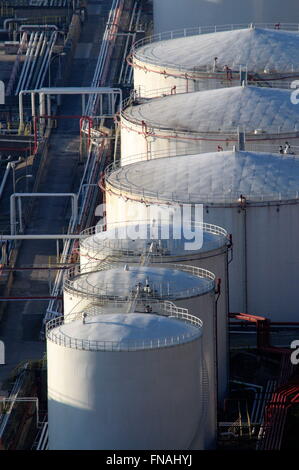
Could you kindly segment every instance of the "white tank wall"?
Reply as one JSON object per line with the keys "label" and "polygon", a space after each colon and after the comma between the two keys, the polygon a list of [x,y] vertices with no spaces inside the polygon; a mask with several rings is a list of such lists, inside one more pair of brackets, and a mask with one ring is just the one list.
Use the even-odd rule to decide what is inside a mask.
{"label": "white tank wall", "polygon": [[105,254],[103,254],[103,257],[98,256],[97,259],[93,259],[93,257],[89,250],[84,248],[81,244],[80,247],[80,270],[81,272],[85,272],[92,271],[97,269],[101,261],[98,260],[102,260],[105,258]]}
{"label": "white tank wall", "polygon": [[[209,207],[209,213],[205,215],[205,222],[217,219],[218,223],[226,224],[226,228],[233,233],[233,260],[230,266],[230,311],[239,312],[247,312],[268,317],[273,321],[299,321],[296,286],[298,282],[299,259],[297,255],[298,249],[298,241],[297,236],[299,228],[299,204],[291,205],[279,205],[271,207],[251,207],[246,209],[246,213],[235,208],[219,209]],[[246,218],[246,250],[245,247],[245,216]],[[242,296],[238,295],[238,291],[243,292]],[[247,295],[245,288],[247,283]]]}
{"label": "white tank wall", "polygon": [[[203,435],[205,431],[202,420],[203,395],[202,390],[201,346],[200,338],[192,342],[176,347],[134,352],[94,352],[65,348],[47,340],[48,382],[49,450],[103,450],[116,449],[122,450],[139,449],[189,449],[192,441],[196,437],[193,448],[204,449]],[[178,386],[178,378],[184,386]]]}
{"label": "white tank wall", "polygon": [[[206,446],[210,447],[215,445],[217,432],[216,423],[217,401],[217,389],[215,363],[216,363],[215,355],[216,351],[215,346],[215,293],[212,291],[199,296],[185,299],[174,300],[176,307],[188,308],[188,313],[201,319],[204,325],[203,334],[203,348],[209,383],[209,389],[210,403],[215,405],[210,407],[207,413],[206,436]],[[79,313],[93,303],[93,305],[102,305],[102,299],[99,303],[95,297],[93,298],[64,290],[64,315]],[[228,378],[227,373],[228,366],[227,347],[227,343],[223,335],[223,331],[221,331],[222,339],[219,343],[219,347],[223,348],[219,352],[220,369],[222,369],[221,380],[218,387],[219,398],[220,404],[226,395]],[[221,324],[226,324],[223,318]]]}
{"label": "white tank wall", "polygon": [[[222,250],[213,251],[205,257],[194,259],[188,259],[186,256],[183,261],[177,260],[174,262],[182,262],[183,264],[190,265],[202,268],[214,273],[217,279],[221,279],[221,291],[215,314],[217,313],[217,346],[218,352],[217,356],[218,372],[218,400],[221,407],[228,392],[229,370],[229,349],[228,306],[229,302],[228,289],[228,257],[227,250]],[[203,342],[207,351],[211,348],[211,344],[215,343],[215,336],[213,339],[213,343],[210,343],[204,329]],[[210,324],[211,332],[210,330],[210,339],[212,332],[215,334],[216,329]],[[205,317],[205,313],[200,313],[202,321]],[[205,322],[205,327],[208,321],[206,317]],[[208,358],[211,362],[212,357]]]}
{"label": "white tank wall", "polygon": [[[218,338],[218,363],[221,364],[218,376],[219,380],[218,387],[219,401],[222,402],[226,395],[228,388],[229,365],[228,356],[228,287],[228,253],[227,244],[217,249],[205,253],[189,254],[187,250],[184,256],[166,256],[157,258],[157,263],[171,263],[188,265],[206,269],[215,274],[216,279],[221,279],[221,293],[218,302],[217,314],[218,322],[217,330]],[[96,270],[101,264],[101,260],[109,256],[109,252],[100,250],[92,252],[85,249],[83,244],[80,245],[80,259],[81,273],[85,270]],[[140,261],[132,256],[127,256],[124,262],[136,263]],[[91,262],[91,258],[99,258]],[[64,302],[68,302],[67,297]]]}
{"label": "white tank wall", "polygon": [[[124,225],[136,221],[152,221],[152,207],[146,207],[145,203],[140,203],[140,196],[136,196],[136,200],[127,199],[125,195],[133,197],[122,190],[123,198],[114,188],[110,188],[109,182],[106,180],[106,221],[107,229],[114,224]],[[163,215],[163,208],[167,211],[164,220],[168,220],[169,216],[169,206],[163,205],[165,206],[156,206]],[[163,216],[161,214],[161,220],[163,220]]]}
{"label": "white tank wall", "polygon": [[[299,210],[299,204],[267,208],[262,211],[258,209],[248,212],[247,224],[248,228],[247,237],[250,241],[247,250],[247,257],[249,278],[248,289],[250,293],[248,305],[249,311],[263,312],[267,315],[269,310],[272,320],[293,321],[299,321],[298,298],[297,292],[298,284],[299,257],[298,252]],[[255,245],[254,240],[256,236],[256,227],[264,226],[267,234],[259,233],[259,243]],[[259,261],[259,268],[257,271],[254,259]]]}
{"label": "white tank wall", "polygon": [[[177,93],[185,93],[218,89],[230,87],[240,86],[244,79],[239,72],[234,71],[232,80],[227,79],[225,76],[217,77],[212,73],[206,73],[203,78],[198,78],[199,72],[188,71],[188,77],[185,77],[185,72],[178,68],[170,67],[163,65],[153,65],[152,63],[138,59],[133,56],[133,77],[134,89],[138,97],[150,99],[172,94],[175,86]],[[288,88],[296,77],[287,77],[283,75],[283,88]],[[263,80],[273,80],[273,74],[263,73]],[[281,75],[278,76],[281,80]]]}
{"label": "white tank wall", "polygon": [[68,289],[64,288],[63,295],[64,315],[76,314],[81,312],[90,305],[95,303],[94,302],[94,298],[83,295],[78,294],[74,291],[72,289]]}
{"label": "white tank wall", "polygon": [[[160,97],[171,94],[174,87],[176,87],[177,93],[186,93],[199,91],[203,91],[240,86],[245,78],[241,78],[239,71],[233,73],[233,79],[229,80],[224,77],[220,78],[216,77],[214,73],[205,74],[204,78],[197,78],[198,72],[191,75],[192,72],[188,72],[188,78],[182,77],[182,71],[177,68],[171,68],[163,65],[159,67],[145,61],[143,62],[134,58],[133,63],[134,90],[139,97],[150,99]],[[279,74],[279,78],[283,80],[283,88],[289,88],[296,77],[286,77],[284,74],[282,79]],[[264,73],[262,79],[268,81],[273,80],[273,75]]]}
{"label": "white tank wall", "polygon": [[[185,139],[176,136],[175,130],[158,130],[149,126],[147,131],[160,134],[155,136],[145,135],[141,125],[132,123],[122,116],[121,121],[121,164],[122,166],[140,161],[151,159],[160,158],[191,153],[203,153],[214,152],[218,150],[218,146],[222,147],[224,151],[231,150],[237,145],[237,134],[234,142],[226,136],[220,134],[217,141],[217,133],[213,134],[211,142],[208,140],[211,135],[202,133],[203,140],[191,141],[194,137],[194,133],[185,133]],[[246,151],[259,150],[263,152],[272,151],[278,151],[280,145],[284,146],[286,141],[290,141],[293,147],[299,145],[299,139],[284,135],[279,139],[263,135],[247,136],[246,145]]]}
{"label": "white tank wall", "polygon": [[[247,207],[246,212],[246,257],[244,239],[245,235],[244,214],[238,207],[216,208],[211,206],[205,207],[203,221],[225,227],[227,231],[233,235],[233,260],[229,267],[230,287],[230,312],[246,312],[259,315],[264,315],[274,321],[298,321],[298,306],[297,291],[299,264],[298,253],[299,213],[299,203],[285,205],[279,204],[273,206]],[[125,202],[123,198],[107,193],[107,217],[108,223],[117,222],[118,210],[129,217],[134,217],[134,212],[139,216],[138,220],[146,220],[148,209],[144,204],[132,200]],[[245,287],[247,283],[247,303]],[[247,269],[245,265],[245,259],[247,259]]]}
{"label": "white tank wall", "polygon": [[[121,164],[122,166],[136,162],[149,159],[165,157],[196,152],[203,153],[211,151],[217,151],[217,146],[220,145],[226,150],[232,149],[236,142],[222,142],[223,137],[219,137],[219,141],[214,140],[211,142],[205,140],[199,141],[193,141],[176,137],[176,132],[171,130],[165,131],[158,130],[160,136],[148,136],[143,133],[142,129],[142,125],[134,124],[121,117]],[[185,136],[191,138],[195,135],[186,133]],[[148,130],[153,132],[158,131],[149,127]]]}
{"label": "white tank wall", "polygon": [[283,3],[279,0],[249,0],[241,2],[238,0],[176,0],[174,8],[174,0],[154,0],[154,31],[157,33],[179,29],[187,27],[195,27],[199,25],[244,24],[248,24],[252,22],[278,22],[293,23],[299,21],[298,5],[297,0],[287,0]]}
{"label": "white tank wall", "polygon": [[[181,264],[194,265],[210,271],[214,273],[216,277],[222,279],[222,293],[219,300],[218,311],[218,361],[221,366],[219,368],[219,382],[218,387],[219,399],[223,400],[227,391],[228,377],[228,315],[228,285],[227,262],[227,253],[220,250],[216,257],[207,257],[204,259],[188,260],[188,255]],[[136,201],[127,200],[127,202],[122,198],[114,194],[107,191],[106,196],[106,204],[107,226],[109,230],[109,225],[114,226],[114,224],[124,220],[131,222],[138,220],[151,220],[149,213],[150,209],[143,204]],[[197,316],[196,309],[191,309],[190,313]],[[204,312],[203,311],[200,304],[200,312]],[[109,189],[109,183],[106,188]]]}
{"label": "white tank wall", "polygon": [[84,244],[80,244],[80,272],[87,272],[95,270],[100,266],[102,259],[103,261],[106,257],[106,256],[105,252],[101,253],[98,252],[97,254],[93,253],[88,249],[87,249],[82,245]]}
{"label": "white tank wall", "polygon": [[[217,377],[216,362],[220,370],[227,365],[227,351],[221,351],[222,354],[218,356],[218,360],[216,360],[216,353],[215,306],[215,293],[211,292],[196,298],[196,300],[192,298],[189,299],[175,300],[175,306],[183,308],[187,308],[190,314],[196,316],[202,320],[203,324],[203,356],[207,373],[209,385],[209,398],[211,405],[213,402],[216,406],[210,406],[207,411],[207,421],[205,438],[206,442],[205,448],[213,447],[216,443],[217,429],[217,392],[219,399],[219,403],[222,403],[227,391],[227,378],[221,374],[219,378],[225,381],[218,383],[218,393],[217,390]],[[226,333],[222,331],[221,334]]]}
{"label": "white tank wall", "polygon": [[181,72],[174,68],[163,66],[157,66],[150,63],[144,62],[134,57],[133,62],[134,66],[133,77],[134,88],[138,96],[149,98],[161,96],[164,94],[171,94],[171,90],[176,87],[177,91],[182,93],[206,90],[211,90],[217,88],[221,88],[235,86],[240,86],[241,82],[236,75],[233,81],[222,78],[215,78],[213,74],[208,74],[203,78],[192,79],[190,78],[181,77]]}

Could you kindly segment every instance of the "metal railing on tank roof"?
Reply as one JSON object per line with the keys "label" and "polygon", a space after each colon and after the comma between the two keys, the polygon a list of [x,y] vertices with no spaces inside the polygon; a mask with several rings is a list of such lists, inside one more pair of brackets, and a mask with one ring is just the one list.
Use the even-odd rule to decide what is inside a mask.
{"label": "metal railing on tank roof", "polygon": [[131,52],[135,54],[143,46],[157,42],[164,41],[205,34],[210,34],[214,33],[225,32],[255,28],[274,30],[279,30],[289,32],[299,32],[299,23],[254,23],[246,24],[236,24],[216,25],[192,27],[163,32],[143,38],[135,42],[132,47]]}
{"label": "metal railing on tank roof", "polygon": [[[85,235],[88,237],[94,235],[98,233],[104,233],[109,231],[115,229],[119,228],[121,230],[120,224],[127,224],[128,226],[133,225],[146,225],[152,228],[152,226],[148,220],[137,220],[133,222],[128,222],[124,220],[116,223],[109,224],[109,230],[103,225],[97,225],[86,229],[81,232],[80,231],[80,235]],[[194,225],[196,228],[201,228],[203,231],[226,238],[228,235],[227,231],[223,228],[212,224],[197,222],[195,222]],[[163,226],[165,224],[169,224],[169,220],[161,220],[160,226]],[[105,238],[102,240],[108,240]]]}
{"label": "metal railing on tank roof", "polygon": [[[153,99],[160,99],[167,96],[173,96],[188,93],[195,93],[199,92],[193,89],[186,88],[186,85],[178,85],[148,90],[140,84],[137,89],[131,90],[130,95],[126,99],[122,101],[121,114],[125,116],[126,114],[126,108],[136,105],[143,104]],[[289,81],[283,80],[257,80],[253,78],[249,78],[246,82],[246,85],[251,86],[270,88],[275,88],[284,89],[292,91]],[[223,82],[216,82],[212,89],[206,90],[207,91],[212,91],[215,89],[222,89],[227,85],[227,81]],[[242,85],[241,80],[239,85]]]}
{"label": "metal railing on tank roof", "polygon": [[[193,156],[208,153],[213,153],[220,152],[220,149],[216,147],[223,142],[225,143],[221,151],[227,152],[238,151],[238,137],[236,132],[233,140],[232,135],[229,140],[224,140],[219,133],[220,138],[210,139],[206,138],[202,141],[207,145],[203,147],[187,144],[184,150],[181,148],[179,152],[175,149],[159,151],[150,151],[143,153],[133,154],[111,164],[106,167],[104,177],[108,179],[113,172],[129,165],[156,159],[178,157]],[[285,153],[285,145],[286,141],[299,143],[299,132],[293,135],[279,134],[273,134],[270,136],[260,135],[261,139],[249,138],[246,133],[245,148],[242,152],[263,153],[278,155],[282,155],[286,158],[299,157],[299,145],[290,145],[289,150]],[[282,146],[282,152],[280,148]]]}
{"label": "metal railing on tank roof", "polygon": [[[134,223],[125,221],[109,224],[109,228],[106,232],[103,225],[91,227],[83,231],[80,235],[85,235],[88,237],[81,241],[81,247],[85,249],[87,257],[89,251],[93,251],[90,257],[90,262],[97,261],[96,252],[102,255],[98,260],[102,259],[104,254],[107,256],[126,257],[131,258],[135,256],[144,256],[144,254],[150,253],[150,261],[173,255],[179,255],[172,243],[183,244],[186,240],[183,238],[176,238],[170,234],[170,227],[176,228],[174,224],[168,220],[161,221],[154,227],[146,220],[139,221],[135,220]],[[225,242],[229,242],[229,237],[227,231],[221,227],[211,224],[198,222],[194,222],[192,226],[192,231],[202,231],[203,233],[210,234],[215,236],[212,241],[204,240],[204,247],[205,251],[223,246]],[[135,246],[130,249],[128,245],[132,238],[128,230],[136,226],[146,228],[146,238],[140,239],[141,242],[139,248]],[[163,246],[158,246],[156,251],[151,249],[151,243],[163,241]],[[101,234],[101,237],[96,237],[97,234]],[[110,235],[105,238],[105,234]],[[166,239],[165,232],[168,237]]]}
{"label": "metal railing on tank roof", "polygon": [[[196,327],[196,331],[192,328],[192,332],[171,336],[161,336],[161,338],[153,339],[110,341],[106,341],[89,340],[72,337],[63,332],[60,327],[65,324],[65,320],[63,316],[55,318],[47,322],[46,327],[46,335],[47,339],[59,345],[69,348],[88,351],[104,351],[108,352],[131,351],[143,350],[170,347],[184,343],[193,341],[201,337],[203,322],[198,318],[189,314],[187,309],[178,308],[173,304],[169,302],[160,303],[160,311],[152,312],[151,315],[155,314],[184,322]],[[89,314],[85,315],[85,322],[88,323]]]}
{"label": "metal railing on tank roof", "polygon": [[[243,124],[231,126],[224,125],[225,119],[219,125],[212,121],[207,124],[207,119],[196,120],[196,129],[192,122],[186,128],[173,124],[168,127],[168,125],[157,122],[157,116],[154,120],[147,118],[143,120],[134,115],[134,107],[128,107],[121,113],[122,119],[118,121],[120,127],[130,132],[134,132],[145,137],[156,137],[162,139],[173,139],[182,140],[187,142],[206,141],[224,142],[238,138],[239,131],[243,131],[249,140],[270,140],[282,138],[299,138],[299,130],[297,122],[293,121],[289,128],[264,123],[265,129],[258,129],[258,123]],[[285,90],[290,92],[289,96],[284,97],[291,101],[291,90]],[[173,105],[173,103],[163,103],[167,106],[167,104]]]}
{"label": "metal railing on tank roof", "polygon": [[[161,60],[155,58],[146,54],[145,46],[157,42],[183,38],[205,34],[218,33],[239,30],[244,30],[252,28],[257,28],[295,33],[299,32],[299,23],[257,23],[255,24],[247,24],[204,26],[186,28],[175,31],[164,32],[141,39],[132,45],[128,61],[135,67],[142,67],[131,61],[132,57],[142,62],[147,61],[151,64],[161,66]],[[167,60],[162,62],[164,67],[175,68],[178,72],[185,73],[185,77],[179,73],[178,77],[191,79],[208,78],[220,78],[226,74],[221,70],[214,70],[213,64],[207,64],[203,66],[195,67],[178,65]],[[299,68],[290,62],[289,69],[286,73],[294,73]],[[236,63],[231,64],[235,76],[236,70],[242,69],[242,64]],[[175,76],[175,74],[166,71],[160,72],[156,70],[151,70],[154,72]],[[272,75],[276,78],[280,73],[276,72],[270,73],[265,75]],[[192,71],[195,75],[196,71],[202,75],[192,77]],[[263,71],[255,70],[255,72],[265,72]],[[238,80],[236,76],[231,79]],[[189,72],[190,76],[186,76]],[[148,67],[146,70],[149,71]]]}
{"label": "metal railing on tank roof", "polygon": [[[120,197],[124,197],[128,200],[131,198],[127,196],[132,196],[132,200],[143,203],[147,205],[156,204],[163,206],[168,206],[174,204],[204,204],[216,207],[218,204],[223,205],[227,204],[240,205],[240,191],[232,191],[228,194],[223,195],[219,193],[205,192],[195,193],[187,192],[154,192],[147,190],[141,190],[122,184],[117,187],[117,191],[116,195]],[[278,191],[275,193],[257,193],[250,191],[243,194],[246,204],[257,203],[272,203],[290,202],[294,201],[298,204],[299,196],[299,190],[297,191],[287,191],[283,193]],[[106,191],[114,192],[110,188]]]}
{"label": "metal railing on tank roof", "polygon": [[[141,182],[140,187],[131,185],[124,178],[120,178],[118,173],[127,169],[130,165],[121,166],[121,161],[113,163],[106,167],[105,174],[105,180],[108,185],[105,189],[109,193],[122,197],[125,201],[136,200],[146,205],[155,204],[168,206],[172,204],[201,204],[201,203],[214,205],[221,204],[240,204],[240,191],[235,191],[231,190],[229,194],[224,195],[216,192],[200,192],[196,193],[175,191],[152,191],[143,187]],[[247,203],[253,202],[262,203],[267,202],[298,201],[299,197],[299,190],[294,190],[278,191],[274,193],[261,193],[249,191],[243,194],[246,199]],[[151,154],[139,154],[139,159],[136,161],[138,155],[130,157],[132,161],[131,165],[140,165],[147,161],[155,160],[155,157],[166,161],[174,157],[199,156],[204,153],[193,148],[192,151],[176,155],[176,151],[170,152],[155,152]],[[255,152],[263,154],[270,154],[281,160],[293,160],[299,163],[299,146],[291,147],[292,153],[286,154],[279,154],[279,141],[276,146],[273,146],[273,152],[269,152],[270,146],[251,145],[250,151],[248,148],[243,152]],[[227,151],[237,151],[235,147],[232,149],[227,149]],[[219,152],[216,151],[210,152],[215,154]]]}
{"label": "metal railing on tank roof", "polygon": [[[107,282],[104,278],[100,285],[93,285],[88,282],[88,277],[93,274],[97,274],[104,271],[109,272],[109,270],[124,269],[125,264],[120,261],[112,262],[109,258],[106,262],[102,262],[96,269],[90,270],[88,267],[90,263],[87,263],[87,269],[78,265],[72,267],[66,271],[64,281],[64,290],[74,296],[85,298],[95,299],[100,302],[115,301],[119,299],[129,300],[133,290],[137,288],[140,281],[146,282],[144,277],[146,272],[141,270],[139,264],[130,264],[131,271],[136,270],[137,272],[131,280],[131,284],[118,282],[116,286],[114,282]],[[199,296],[211,291],[215,288],[215,275],[209,271],[198,267],[178,264],[156,263],[153,269],[168,269],[172,271],[176,270],[182,272],[190,274],[200,281],[204,281],[193,287],[178,287],[174,281],[161,280],[153,281],[149,272],[149,290],[142,283],[141,292],[144,299],[161,299],[174,300]],[[81,280],[85,281],[80,285]]]}

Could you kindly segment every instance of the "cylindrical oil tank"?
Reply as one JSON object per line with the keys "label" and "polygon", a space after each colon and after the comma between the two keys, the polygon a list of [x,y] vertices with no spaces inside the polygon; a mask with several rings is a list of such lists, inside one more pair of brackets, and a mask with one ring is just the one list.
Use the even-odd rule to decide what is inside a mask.
{"label": "cylindrical oil tank", "polygon": [[172,308],[169,315],[159,313],[115,313],[92,315],[84,311],[84,321],[80,319],[66,323],[61,316],[47,323],[48,399],[49,450],[92,450],[206,449],[206,409],[211,406],[211,398],[208,394],[202,356],[202,322],[181,309]]}
{"label": "cylindrical oil tank", "polygon": [[182,204],[203,205],[204,222],[220,224],[233,235],[233,259],[229,267],[230,283],[230,312],[245,312],[267,316],[274,321],[298,321],[297,290],[299,266],[297,235],[299,228],[299,194],[298,190],[299,170],[299,157],[290,155],[230,151],[156,159],[125,166],[106,177],[107,224],[117,222],[116,216],[121,212],[122,219],[134,220],[134,213],[138,215],[138,220],[150,220],[153,208]]}
{"label": "cylindrical oil tank", "polygon": [[[71,268],[66,274],[64,281],[64,315],[74,314],[81,311],[90,304],[101,305],[116,299],[123,300],[130,302],[135,295],[139,284],[142,285],[142,298],[145,302],[156,299],[176,301],[177,305],[183,307],[187,304],[191,314],[195,314],[193,309],[203,306],[210,312],[210,305],[214,305],[214,297],[215,275],[208,271],[194,266],[178,264],[156,264],[148,266],[143,266],[139,264],[128,264],[120,262],[102,262],[96,271],[85,272],[81,273],[79,267]],[[145,287],[149,285],[149,291]]]}
{"label": "cylindrical oil tank", "polygon": [[299,145],[299,107],[293,104],[291,91],[282,89],[251,86],[240,86],[236,87],[174,95],[151,100],[143,104],[130,106],[123,110],[120,121],[121,131],[121,164],[123,165],[153,158],[176,155],[186,153],[203,153],[220,150],[230,150],[237,145],[240,139],[240,131],[244,136],[247,150],[277,152],[280,146],[284,149],[286,140],[293,146]]}
{"label": "cylindrical oil tank", "polygon": [[296,0],[287,0],[283,3],[279,0],[248,0],[244,3],[237,0],[176,0],[174,6],[173,0],[153,0],[154,22],[154,31],[157,33],[189,27],[197,27],[199,24],[204,25],[239,24],[255,22],[259,23],[268,22],[277,23],[281,22],[286,23],[299,22],[298,4]]}
{"label": "cylindrical oil tank", "polygon": [[[222,363],[216,363],[216,313],[215,276],[209,271],[186,265],[167,264],[150,266],[145,266],[121,263],[102,263],[98,271],[77,274],[67,275],[64,284],[64,313],[66,317],[80,312],[91,305],[107,306],[110,302],[126,301],[128,311],[137,303],[143,305],[146,310],[151,310],[151,301],[174,301],[177,307],[187,308],[190,314],[196,316],[201,312],[201,320],[205,323],[204,350],[204,355],[209,383],[209,393],[215,406],[210,408],[207,420],[208,432],[210,445],[215,442],[216,434],[215,424],[216,420],[217,386],[217,366],[221,371]],[[227,384],[219,383],[219,401],[223,398],[220,393],[225,393]],[[226,366],[227,356],[227,351],[220,351],[219,358]]]}
{"label": "cylindrical oil tank", "polygon": [[227,389],[229,371],[228,356],[228,265],[232,251],[232,241],[224,228],[209,224],[197,224],[196,230],[202,230],[202,248],[191,250],[192,246],[187,249],[185,236],[174,238],[174,232],[162,224],[151,225],[142,223],[137,224],[135,220],[135,225],[127,225],[113,228],[109,230],[103,231],[103,226],[96,226],[85,231],[86,238],[80,240],[80,271],[94,271],[100,268],[102,262],[109,260],[119,260],[125,263],[138,263],[141,259],[152,265],[156,263],[172,263],[189,265],[209,270],[215,274],[216,278],[221,280],[220,293],[217,304],[217,337],[219,356],[218,362],[222,364],[218,371],[220,400],[224,397]]}
{"label": "cylindrical oil tank", "polygon": [[134,69],[134,84],[135,94],[142,97],[147,98],[178,92],[186,92],[236,86],[240,85],[247,77],[250,83],[259,83],[264,86],[287,86],[299,76],[299,58],[298,54],[299,40],[298,24],[281,26],[279,30],[272,26],[247,25],[243,28],[231,24],[217,27],[200,27],[193,29],[167,33],[141,40],[133,46],[131,56],[131,63]]}

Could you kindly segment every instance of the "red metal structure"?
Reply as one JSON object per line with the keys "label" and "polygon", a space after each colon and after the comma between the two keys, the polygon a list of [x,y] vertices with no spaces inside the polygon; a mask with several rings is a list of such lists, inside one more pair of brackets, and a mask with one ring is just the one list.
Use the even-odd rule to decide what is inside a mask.
{"label": "red metal structure", "polygon": [[281,322],[271,322],[270,320],[259,316],[241,313],[230,313],[229,318],[238,319],[256,324],[257,338],[257,347],[260,351],[278,354],[281,356],[280,375],[279,379],[280,387],[272,394],[271,398],[267,404],[265,409],[263,425],[262,425],[260,438],[257,449],[260,450],[280,450],[282,443],[287,415],[290,408],[295,404],[299,404],[299,377],[289,380],[290,377],[293,373],[294,367],[291,362],[291,349],[274,347],[270,343],[270,333],[271,325],[282,326],[299,326],[298,322],[287,323]]}
{"label": "red metal structure", "polygon": [[298,378],[281,387],[272,395],[271,399],[267,405],[265,411],[265,415],[263,427],[264,435],[258,450],[280,450],[282,443],[285,425],[288,412],[291,407],[296,404],[299,404],[299,380]]}

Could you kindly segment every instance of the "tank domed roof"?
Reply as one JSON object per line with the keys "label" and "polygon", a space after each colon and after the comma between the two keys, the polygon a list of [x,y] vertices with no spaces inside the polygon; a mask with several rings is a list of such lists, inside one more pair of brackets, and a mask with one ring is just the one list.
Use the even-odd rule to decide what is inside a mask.
{"label": "tank domed roof", "polygon": [[112,313],[95,316],[86,317],[84,325],[81,319],[62,324],[49,332],[49,338],[66,345],[70,347],[89,350],[114,350],[127,350],[131,347],[134,349],[142,349],[150,347],[167,346],[173,344],[188,342],[202,335],[201,323],[199,319],[196,325],[178,318],[174,318],[161,315],[136,313]]}
{"label": "tank domed roof", "polygon": [[218,58],[219,67],[227,65],[234,69],[239,69],[240,64],[246,66],[250,72],[261,72],[265,70],[280,72],[299,71],[299,33],[281,30],[273,30],[253,27],[251,28],[204,34],[156,42],[140,47],[135,53],[135,57],[145,62],[176,68],[180,67],[189,70],[196,68],[211,68],[215,57]]}
{"label": "tank domed roof", "polygon": [[178,269],[169,267],[155,267],[130,264],[130,265],[111,266],[111,268],[82,274],[74,278],[72,285],[73,289],[81,293],[88,293],[107,297],[129,298],[136,290],[138,286],[148,297],[155,298],[176,299],[204,294],[212,290],[214,286],[214,277],[212,273],[201,275],[202,271],[198,269],[198,275]]}
{"label": "tank domed roof", "polygon": [[298,130],[299,114],[299,106],[295,106],[291,100],[291,91],[282,89],[248,86],[236,87],[174,95],[151,100],[147,103],[127,108],[123,114],[125,118],[134,122],[144,122],[155,128],[170,129],[194,132],[220,132],[235,129],[239,127],[249,132],[260,129],[267,133],[293,132]]}
{"label": "tank domed roof", "polygon": [[164,200],[191,203],[216,203],[237,202],[241,194],[249,201],[264,201],[297,199],[299,188],[299,158],[295,156],[241,151],[226,151],[213,153],[178,156],[166,158],[159,158],[127,165],[111,173],[107,180],[108,184],[126,194],[131,195],[140,195],[157,200]]}
{"label": "tank domed roof", "polygon": [[[92,259],[96,259],[97,250],[101,254],[104,249],[106,253],[114,254],[113,253],[131,256],[140,256],[150,252],[153,256],[157,255],[158,259],[162,256],[179,256],[185,254],[185,243],[189,241],[184,236],[184,232],[181,237],[176,237],[172,229],[169,225],[159,224],[155,225],[135,222],[135,224],[128,224],[124,226],[111,228],[105,231],[97,231],[97,227],[95,227],[95,234],[80,241],[80,247],[93,253]],[[209,224],[197,224],[196,229],[201,230],[203,237],[202,248],[195,250],[205,253],[227,245],[227,232],[220,227]]]}

